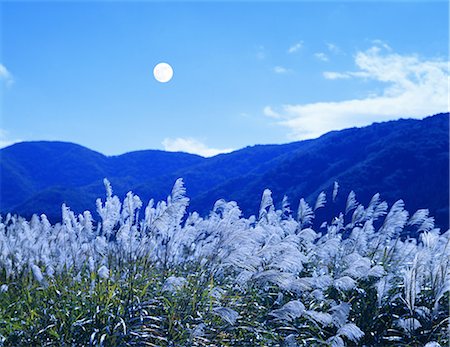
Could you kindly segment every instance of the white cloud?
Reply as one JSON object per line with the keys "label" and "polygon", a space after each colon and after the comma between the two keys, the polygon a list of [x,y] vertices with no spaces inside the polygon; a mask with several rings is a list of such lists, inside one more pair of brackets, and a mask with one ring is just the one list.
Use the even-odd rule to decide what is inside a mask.
{"label": "white cloud", "polygon": [[4,65],[0,63],[0,81],[4,81],[5,82],[7,86],[11,86],[14,82],[14,79],[12,75],[8,69]]}
{"label": "white cloud", "polygon": [[231,152],[235,149],[221,149],[209,148],[203,143],[195,139],[191,138],[177,138],[173,139],[169,138],[165,138],[162,143],[166,151],[175,152],[184,152],[193,154],[197,154],[205,157],[209,157],[214,156],[218,154]]}
{"label": "white cloud", "polygon": [[325,71],[327,72],[323,72],[323,76],[327,79],[333,80],[340,79],[347,79],[351,78],[351,75],[349,73],[345,73],[335,72]]}
{"label": "white cloud", "polygon": [[291,71],[291,70],[281,66],[275,66],[273,70],[275,73],[280,74],[285,74]]}
{"label": "white cloud", "polygon": [[8,147],[9,146],[13,144],[22,141],[19,139],[14,139],[16,140],[10,139],[8,137],[8,133],[6,130],[2,129],[0,129],[0,148]]}
{"label": "white cloud", "polygon": [[319,60],[324,61],[322,62],[327,62],[329,60],[327,55],[326,54],[322,52],[317,52],[319,53],[315,53],[314,56]]}
{"label": "white cloud", "polygon": [[278,118],[282,118],[282,115],[279,114],[274,111],[270,106],[265,106],[263,110],[264,115],[268,116],[269,117],[277,119]]}
{"label": "white cloud", "polygon": [[324,78],[332,80],[343,79],[349,79],[355,77],[363,78],[366,79],[370,79],[373,77],[370,73],[365,71],[347,72],[342,72],[325,71],[323,74]]}
{"label": "white cloud", "polygon": [[290,54],[294,53],[300,50],[303,46],[303,41],[299,41],[301,42],[298,42],[289,47],[288,51],[286,51]]}
{"label": "white cloud", "polygon": [[371,41],[374,46],[382,47],[383,48],[389,51],[392,51],[392,49],[385,41],[378,39],[376,39]]}
{"label": "white cloud", "polygon": [[328,43],[326,44],[329,51],[334,54],[338,54],[342,53],[342,51],[336,44],[330,43]]}
{"label": "white cloud", "polygon": [[384,89],[378,94],[369,94],[365,97],[338,101],[331,101],[294,105],[283,105],[280,112],[276,112],[269,108],[264,109],[265,114],[272,112],[281,118],[278,124],[290,128],[292,139],[303,139],[317,137],[329,131],[342,129],[355,126],[365,126],[377,121],[384,121],[404,117],[419,118],[441,112],[449,112],[449,62],[441,59],[424,59],[414,55],[399,55],[384,47],[374,46],[367,50],[358,52],[355,57],[355,64],[358,70],[351,72],[324,72],[324,77],[329,79],[356,78],[361,78],[378,82],[384,84]]}

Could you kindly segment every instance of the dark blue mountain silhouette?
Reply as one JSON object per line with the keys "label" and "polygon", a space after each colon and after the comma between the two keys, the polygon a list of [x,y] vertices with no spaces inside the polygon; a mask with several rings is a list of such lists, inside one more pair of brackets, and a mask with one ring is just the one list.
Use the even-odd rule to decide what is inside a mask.
{"label": "dark blue mountain silhouette", "polygon": [[279,203],[285,194],[290,198],[292,209],[296,209],[299,197],[304,197],[312,204],[320,191],[324,190],[330,193],[334,181],[338,181],[341,187],[336,206],[342,207],[349,191],[354,189],[360,202],[367,204],[374,193],[379,192],[382,198],[390,203],[400,198],[405,201],[407,209],[412,212],[420,208],[428,208],[441,228],[449,228],[449,113],[443,113],[422,120],[406,119],[381,123],[375,123],[370,126],[330,132],[317,139],[297,142],[281,145],[258,145],[206,159],[197,155],[150,150],[133,152],[117,156],[109,157],[75,144],[60,142],[22,142],[0,150],[0,211],[17,213],[27,217],[34,213],[46,213],[52,221],[60,220],[60,206],[63,201],[77,213],[86,209],[95,210],[95,198],[104,196],[103,178],[108,177],[116,194],[122,197],[130,190],[139,195],[146,203],[150,198],[165,199],[177,177],[183,177],[191,200],[191,209],[206,215],[218,198],[237,201],[246,216],[257,213],[262,192],[265,188],[271,189],[275,201]]}

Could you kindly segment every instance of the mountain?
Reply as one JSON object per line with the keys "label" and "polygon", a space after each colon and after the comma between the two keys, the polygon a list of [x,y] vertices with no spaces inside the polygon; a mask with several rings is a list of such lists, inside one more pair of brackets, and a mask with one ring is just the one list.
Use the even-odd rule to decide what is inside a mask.
{"label": "mountain", "polygon": [[102,182],[104,177],[110,178],[118,194],[125,194],[130,188],[139,184],[142,180],[159,177],[167,173],[200,163],[204,158],[199,156],[185,153],[175,153],[155,150],[147,151],[138,151],[118,156],[108,157],[73,143],[40,141],[18,143],[0,150],[0,212],[13,212],[27,216],[31,213],[46,213],[54,219],[59,219],[59,211],[61,203],[65,202],[76,211],[81,211],[87,208],[94,209],[96,197],[104,196],[104,188]]}
{"label": "mountain", "polygon": [[319,138],[309,142],[275,162],[262,174],[256,174],[252,172],[217,186],[211,190],[194,197],[193,204],[200,206],[212,205],[215,196],[221,196],[228,200],[236,200],[244,211],[249,210],[256,212],[258,199],[263,189],[268,187],[273,193],[274,200],[280,202],[285,194],[290,197],[295,206],[298,201],[293,200],[303,196],[312,204],[322,189],[330,193],[334,181],[338,181],[341,187],[338,202],[342,206],[347,195],[351,189],[355,191],[358,199],[363,203],[368,203],[375,192],[381,193],[382,198],[391,203],[402,197],[408,210],[412,211],[422,208],[428,208],[441,226],[448,227],[449,157],[449,114],[440,114],[423,120],[400,120],[374,124],[368,127],[347,129],[328,133]]}
{"label": "mountain", "polygon": [[304,197],[312,204],[322,189],[329,193],[335,180],[342,186],[334,208],[342,207],[349,191],[354,190],[359,201],[367,204],[374,193],[379,192],[383,199],[391,203],[402,197],[408,210],[413,211],[420,208],[428,208],[440,227],[449,228],[449,113],[443,113],[420,120],[407,119],[373,124],[369,126],[330,132],[316,139],[280,145],[258,145],[206,159],[197,155],[150,150],[127,153],[119,156],[108,157],[75,144],[60,142],[25,142],[16,144],[0,150],[0,209],[1,213],[12,212],[27,216],[33,213],[46,213],[53,221],[60,218],[60,206],[63,201],[77,213],[86,209],[95,210],[95,198],[104,196],[103,177],[109,177],[116,195],[123,197],[129,189],[139,195],[146,203],[150,198],[163,199],[168,195],[175,180],[183,176],[191,203],[190,209],[206,215],[217,199],[236,200],[246,216],[258,212],[258,202],[264,189],[272,189],[274,201],[280,203],[285,194],[290,198],[292,209],[296,209],[299,197]]}

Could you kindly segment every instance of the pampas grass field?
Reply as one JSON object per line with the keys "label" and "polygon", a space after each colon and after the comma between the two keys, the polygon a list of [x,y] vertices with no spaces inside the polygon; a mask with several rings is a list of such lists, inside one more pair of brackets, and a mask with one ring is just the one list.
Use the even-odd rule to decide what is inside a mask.
{"label": "pampas grass field", "polygon": [[123,201],[113,194],[110,184],[105,179],[106,201],[97,200],[98,222],[87,211],[77,216],[66,205],[62,206],[62,222],[51,226],[45,215],[33,216],[30,221],[10,214],[0,219],[0,346],[348,346],[445,346],[449,344],[450,232],[436,229],[426,209],[408,214],[401,199],[389,207],[376,193],[365,208],[351,191],[344,209],[331,220],[317,221],[314,215],[327,204],[334,204],[338,190],[337,182],[329,197],[322,192],[313,206],[301,199],[294,213],[286,197],[280,209],[276,209],[269,190],[263,192],[259,215],[244,218],[236,202],[217,201],[208,217],[186,212],[189,201],[182,180],[178,179],[166,201],[144,206],[140,198],[130,192]]}

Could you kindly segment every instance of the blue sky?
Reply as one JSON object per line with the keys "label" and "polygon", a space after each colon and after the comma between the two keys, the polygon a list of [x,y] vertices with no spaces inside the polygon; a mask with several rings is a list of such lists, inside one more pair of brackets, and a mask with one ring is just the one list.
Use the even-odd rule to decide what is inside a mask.
{"label": "blue sky", "polygon": [[[37,140],[58,140],[75,142],[108,155],[143,149],[183,150],[206,156],[255,144],[282,143],[319,136],[327,131],[403,117],[420,117],[448,110],[448,24],[448,2],[257,2],[52,2],[1,2],[2,36],[0,62],[1,95],[0,146],[18,141]],[[152,76],[153,66],[162,61],[172,65],[174,72],[173,80],[165,84],[157,82]]]}

